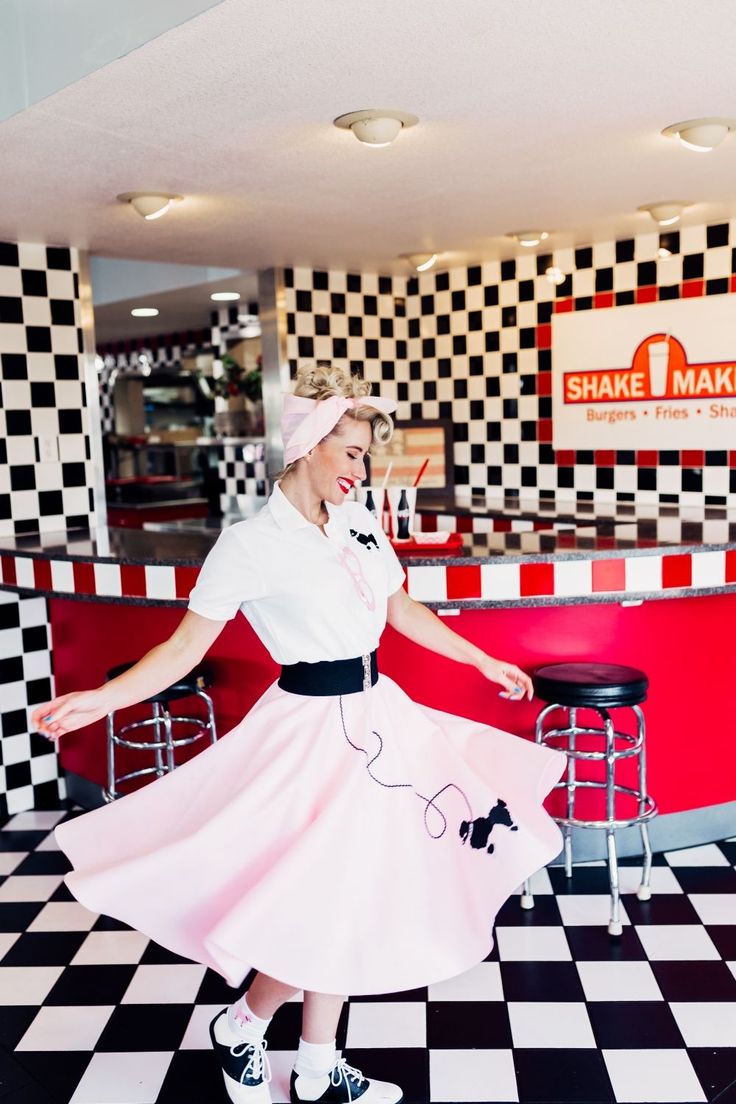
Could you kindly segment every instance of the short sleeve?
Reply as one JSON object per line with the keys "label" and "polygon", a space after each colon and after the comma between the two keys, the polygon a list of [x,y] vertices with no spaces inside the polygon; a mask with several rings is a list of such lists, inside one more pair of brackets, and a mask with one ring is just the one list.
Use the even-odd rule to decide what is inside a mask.
{"label": "short sleeve", "polygon": [[265,597],[267,591],[258,568],[257,561],[249,544],[247,534],[238,531],[242,523],[223,531],[207,556],[198,576],[196,583],[189,596],[188,609],[206,618],[218,621],[230,620],[234,617],[243,603]]}

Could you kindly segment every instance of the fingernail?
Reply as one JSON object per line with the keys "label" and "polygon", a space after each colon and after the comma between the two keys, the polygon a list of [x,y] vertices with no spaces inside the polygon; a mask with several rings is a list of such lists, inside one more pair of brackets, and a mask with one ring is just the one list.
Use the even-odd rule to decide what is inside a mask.
{"label": "fingernail", "polygon": [[43,717],[42,720],[45,723],[50,722],[53,720],[53,716],[54,715],[50,714]]}

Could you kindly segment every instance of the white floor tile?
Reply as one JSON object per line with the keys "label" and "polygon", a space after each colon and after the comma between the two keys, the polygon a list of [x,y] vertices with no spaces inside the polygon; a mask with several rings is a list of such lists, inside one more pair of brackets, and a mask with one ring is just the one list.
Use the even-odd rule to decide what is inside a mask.
{"label": "white floor tile", "polygon": [[707,1100],[686,1051],[670,1049],[664,1050],[603,1050],[603,1055],[618,1104],[666,1104],[701,1104]]}
{"label": "white floor tile", "polygon": [[586,999],[590,1001],[655,1001],[663,998],[649,962],[633,961],[579,961],[577,967]]}
{"label": "white floor tile", "polygon": [[426,1006],[424,1002],[370,1002],[351,1004],[349,1011],[346,1046],[350,1048],[375,1048],[426,1047]]}
{"label": "white floor tile", "polygon": [[[609,920],[610,900],[608,894],[564,894],[557,897],[557,902],[564,926],[607,926]],[[626,925],[630,923],[623,901],[620,905],[620,916],[622,924]]]}
{"label": "white floor tile", "polygon": [[68,1051],[93,1050],[103,1030],[114,1010],[114,1006],[88,1005],[84,1006],[56,1006],[42,1007],[16,1048],[20,1051]]}
{"label": "white floor tile", "polygon": [[699,894],[689,894],[690,900],[703,923],[713,925],[736,925],[736,893],[725,893]]}
{"label": "white floor tile", "polygon": [[206,971],[206,966],[197,964],[139,965],[120,1003],[123,1004],[176,1003],[193,1003]]}
{"label": "white floor tile", "polygon": [[525,1002],[508,1002],[508,1010],[511,1027],[513,1046],[517,1048],[595,1048],[596,1044],[585,1004],[581,1002]]}
{"label": "white floor tile", "polygon": [[65,968],[63,965],[54,966],[29,966],[20,967],[6,966],[0,969],[0,1005],[41,1005]]}
{"label": "white floor tile", "polygon": [[193,1010],[179,1049],[186,1050],[208,1050],[212,1047],[209,1033],[209,1024],[225,1005],[221,1002],[217,1004],[205,1005],[196,1005]]}
{"label": "white floor tile", "polygon": [[91,912],[75,901],[73,902],[51,902],[44,906],[28,927],[28,931],[48,931],[52,932],[73,931],[89,931],[98,918],[99,914]]}
{"label": "white floor tile", "polygon": [[692,925],[636,925],[636,931],[644,947],[648,959],[653,961],[716,960],[721,957],[705,929],[698,925]]}
{"label": "white floor tile", "polygon": [[3,827],[3,831],[51,830],[67,815],[66,810],[54,810],[52,811],[29,811],[16,814]]}
{"label": "white floor tile", "polygon": [[0,852],[0,876],[6,876],[11,874],[27,856],[29,852],[14,852],[9,851],[5,852]]}
{"label": "white floor tile", "polygon": [[62,873],[52,875],[10,875],[0,887],[0,903],[20,902],[47,901],[59,886],[63,879]]}
{"label": "white floor tile", "polygon": [[51,851],[61,851],[52,830],[33,850],[46,852]]}
{"label": "white floor tile", "polygon": [[20,936],[20,933],[16,932],[2,932],[0,935],[0,959],[4,958],[10,949]]}
{"label": "white floor tile", "polygon": [[[683,890],[674,873],[669,867],[659,866],[652,866],[650,880],[650,886],[652,893],[682,894]],[[641,869],[636,867],[621,866],[619,870],[619,878],[620,890],[621,894],[636,893],[641,883]]]}
{"label": "white floor tile", "polygon": [[[531,884],[531,890],[533,894],[552,894],[553,890],[547,868],[543,868],[533,874],[530,880]],[[518,886],[514,896],[519,896],[522,891],[522,886]]]}
{"label": "white floor tile", "polygon": [[430,1077],[430,1098],[433,1103],[452,1102],[461,1100],[465,1102],[519,1101],[512,1050],[449,1050],[431,1050],[429,1055]]}
{"label": "white floor tile", "polygon": [[[671,1002],[670,1007],[687,1046],[692,1047],[719,1048],[736,1048],[736,1002]],[[736,1052],[734,1052],[734,1069],[736,1073]]]}
{"label": "white floor tile", "polygon": [[482,962],[462,975],[427,987],[429,1001],[484,1001],[502,1001],[504,997],[500,973],[500,964],[496,962]]}
{"label": "white floor tile", "polygon": [[97,931],[90,932],[71,961],[73,965],[129,964],[139,962],[149,941],[148,936],[136,931]]}
{"label": "white floor tile", "polygon": [[674,851],[665,852],[665,856],[669,864],[674,867],[685,866],[689,867],[708,866],[726,866],[730,865],[726,857],[715,843],[712,843]]}
{"label": "white floor tile", "polygon": [[95,1053],[92,1058],[71,1099],[69,1104],[155,1104],[174,1053],[168,1052]]}
{"label": "white floor tile", "polygon": [[548,926],[537,927],[496,927],[496,938],[498,945],[500,959],[504,961],[569,961],[572,957],[563,928]]}

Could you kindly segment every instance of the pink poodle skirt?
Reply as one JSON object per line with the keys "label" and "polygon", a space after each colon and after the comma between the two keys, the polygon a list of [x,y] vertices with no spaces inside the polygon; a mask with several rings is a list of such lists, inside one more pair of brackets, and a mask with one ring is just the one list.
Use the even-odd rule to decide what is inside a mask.
{"label": "pink poodle skirt", "polygon": [[305,697],[271,686],[237,727],[184,765],[134,793],[59,826],[55,837],[75,868],[64,881],[86,908],[118,918],[176,953],[211,967],[236,988],[253,967],[299,989],[338,994],[379,994],[418,987],[458,975],[485,958],[492,947],[492,927],[497,910],[527,876],[550,861],[561,849],[560,832],[541,804],[565,768],[564,756],[497,729],[416,704],[391,679],[382,674],[372,690],[339,697]]}

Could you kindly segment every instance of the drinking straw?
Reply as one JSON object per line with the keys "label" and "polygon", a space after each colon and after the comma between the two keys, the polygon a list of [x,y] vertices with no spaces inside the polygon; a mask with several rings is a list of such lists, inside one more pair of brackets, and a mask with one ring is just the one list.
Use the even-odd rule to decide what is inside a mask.
{"label": "drinking straw", "polygon": [[424,474],[431,458],[427,457],[420,468],[418,473],[412,486],[415,488],[418,486]]}
{"label": "drinking straw", "polygon": [[383,492],[386,488],[392,470],[393,464],[392,460],[388,465],[381,485],[379,489]]}

